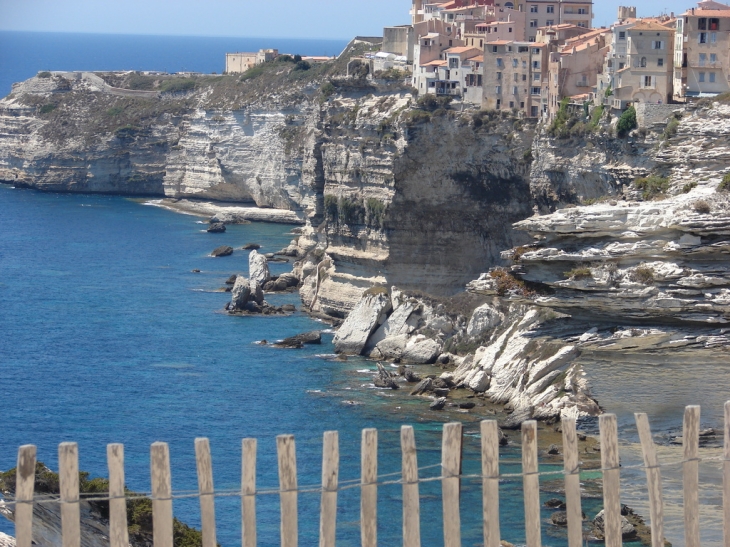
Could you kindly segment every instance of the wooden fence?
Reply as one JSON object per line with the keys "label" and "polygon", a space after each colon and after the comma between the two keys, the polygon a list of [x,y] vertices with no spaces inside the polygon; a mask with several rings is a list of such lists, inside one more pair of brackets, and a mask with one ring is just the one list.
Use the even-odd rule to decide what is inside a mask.
{"label": "wooden fence", "polygon": [[[481,478],[483,493],[483,531],[485,547],[500,547],[499,501],[498,488],[500,477],[498,432],[497,421],[481,421],[481,475],[465,475],[461,471],[462,423],[448,423],[443,427],[441,475],[435,479],[442,483],[444,546],[461,547],[460,500],[460,480]],[[395,481],[379,481],[377,455],[377,429],[362,430],[360,496],[361,543],[363,547],[377,547],[377,490],[379,485],[397,483],[402,484],[403,512],[403,547],[421,547],[419,483],[429,479],[419,478],[414,429],[404,425],[400,432],[402,459],[402,477]],[[599,418],[606,547],[621,547],[620,465],[616,415],[604,414]],[[689,406],[685,409],[683,429],[683,476],[685,541],[687,547],[700,547],[698,494],[700,406]],[[153,539],[155,547],[173,547],[172,491],[168,444],[157,442],[152,444],[150,457],[153,513]],[[281,518],[280,531],[282,547],[298,547],[297,507],[298,497],[295,439],[293,435],[282,435],[277,438],[277,448]],[[59,447],[59,469],[60,495],[63,547],[80,547],[80,507],[77,443],[61,443]],[[540,547],[541,539],[537,430],[535,421],[522,423],[522,473],[527,547]],[[319,547],[334,547],[338,491],[345,489],[339,483],[339,448],[337,431],[324,432],[319,537]],[[562,423],[565,489],[569,547],[581,547],[583,538],[576,420],[566,419]],[[663,505],[660,466],[646,413],[637,413],[635,417],[642,447],[649,499],[652,547],[663,547]],[[34,492],[36,449],[34,445],[24,445],[18,453],[15,505],[16,547],[31,547]],[[110,547],[128,547],[123,445],[110,443],[107,450],[109,473],[109,493],[95,499],[109,500]],[[210,448],[207,438],[198,438],[195,443],[203,547],[216,547],[215,499]],[[257,439],[243,439],[242,444],[242,547],[256,547],[256,497],[262,493],[256,489]],[[725,404],[724,452],[721,458],[723,467],[724,547],[730,547],[730,401]]]}

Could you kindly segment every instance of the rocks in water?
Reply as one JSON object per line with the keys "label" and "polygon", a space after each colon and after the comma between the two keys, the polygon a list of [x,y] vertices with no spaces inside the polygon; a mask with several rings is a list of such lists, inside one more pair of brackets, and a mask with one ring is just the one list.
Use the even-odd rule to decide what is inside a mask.
{"label": "rocks in water", "polygon": [[226,285],[234,285],[236,280],[238,276],[235,274],[234,274],[230,276],[225,282]]}
{"label": "rocks in water", "polygon": [[551,498],[544,503],[545,506],[549,508],[553,508],[561,510],[565,510],[567,507],[566,503],[562,500],[558,498]]}
{"label": "rocks in water", "polygon": [[336,352],[357,355],[363,351],[369,337],[374,331],[385,319],[391,307],[391,302],[387,290],[379,288],[367,290],[339,328],[333,340]]}
{"label": "rocks in water", "polygon": [[450,389],[448,388],[435,388],[433,391],[436,396],[439,397],[446,397],[450,393]]}
{"label": "rocks in water", "polygon": [[425,393],[430,392],[433,388],[433,380],[430,378],[425,378],[418,383],[410,393],[410,395],[424,395]]}
{"label": "rocks in water", "polygon": [[321,331],[313,331],[310,332],[299,334],[285,339],[274,344],[275,347],[286,348],[301,348],[305,345],[314,344],[321,344]]}
{"label": "rocks in water", "polygon": [[271,278],[270,272],[266,258],[255,250],[252,250],[249,256],[249,278],[256,281],[263,287]]}
{"label": "rocks in water", "polygon": [[463,402],[459,403],[459,408],[469,410],[469,409],[473,409],[476,405],[476,403],[469,401],[465,402]]}
{"label": "rocks in water", "polygon": [[221,222],[215,222],[210,224],[206,231],[209,233],[222,233],[226,231],[226,225]]}
{"label": "rocks in water", "polygon": [[386,370],[382,363],[377,363],[378,373],[374,381],[374,385],[377,387],[393,389],[396,390],[400,388],[393,374]]}
{"label": "rocks in water", "polygon": [[558,526],[567,526],[568,522],[567,515],[567,511],[559,511],[553,513],[550,518],[552,523]]}
{"label": "rocks in water", "polygon": [[294,305],[290,304],[286,304],[281,307],[281,309],[285,312],[294,312],[296,311],[296,307]]}
{"label": "rocks in water", "polygon": [[422,335],[417,335],[409,340],[405,347],[401,358],[405,361],[422,364],[429,364],[434,363],[436,359],[441,353],[441,345],[437,342]]}
{"label": "rocks in water", "polygon": [[446,399],[445,397],[441,397],[430,404],[429,407],[432,410],[440,411],[441,409],[442,411],[446,404]]}
{"label": "rocks in water", "polygon": [[[605,538],[605,529],[604,510],[601,510],[592,521],[592,535],[601,541]],[[621,525],[622,540],[629,540],[637,538],[637,531],[633,524],[631,524],[624,514],[625,511],[622,506]]]}
{"label": "rocks in water", "polygon": [[249,279],[250,295],[250,300],[253,301],[260,306],[264,304],[264,294],[260,284],[254,279]]}
{"label": "rocks in water", "polygon": [[403,376],[407,382],[412,383],[416,383],[421,381],[421,379],[412,369],[408,368],[406,368],[403,374]]}
{"label": "rocks in water", "polygon": [[526,406],[515,409],[509,416],[503,420],[500,420],[499,427],[503,429],[514,430],[521,428],[522,423],[532,418],[533,411],[532,407]]}
{"label": "rocks in water", "polygon": [[547,453],[550,455],[557,455],[560,453],[558,445],[554,444],[551,444],[548,449]]}
{"label": "rocks in water", "polygon": [[211,256],[216,257],[222,257],[229,256],[233,254],[233,248],[229,246],[220,246],[215,249],[211,252]]}
{"label": "rocks in water", "polygon": [[291,273],[285,273],[278,277],[272,279],[266,283],[265,283],[263,287],[265,291],[284,291],[290,288],[295,287],[299,284],[299,280],[295,274]]}
{"label": "rocks in water", "polygon": [[231,308],[234,309],[242,310],[248,302],[251,294],[251,292],[249,280],[242,276],[238,276],[231,292]]}
{"label": "rocks in water", "polygon": [[502,429],[498,429],[498,441],[500,446],[506,446],[509,442],[508,438],[504,432],[503,433]]}
{"label": "rocks in water", "polygon": [[193,268],[192,273],[201,273],[201,270],[199,269],[194,269]]}
{"label": "rocks in water", "polygon": [[259,250],[261,247],[261,245],[254,243],[248,243],[242,247],[241,250]]}

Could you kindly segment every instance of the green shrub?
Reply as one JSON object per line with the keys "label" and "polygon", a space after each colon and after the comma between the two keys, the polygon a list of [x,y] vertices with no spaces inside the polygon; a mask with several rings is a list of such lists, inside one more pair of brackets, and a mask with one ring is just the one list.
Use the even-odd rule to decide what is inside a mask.
{"label": "green shrub", "polygon": [[421,109],[430,112],[434,112],[439,109],[447,108],[451,103],[453,99],[451,96],[447,96],[439,97],[434,94],[429,93],[419,97],[416,102],[416,106]]}
{"label": "green shrub", "polygon": [[591,129],[596,129],[599,124],[604,112],[604,105],[600,105],[595,107],[591,113],[591,117],[590,126]]}
{"label": "green shrub", "polygon": [[360,202],[354,198],[344,197],[340,197],[338,201],[338,220],[345,224],[362,224],[364,217],[365,210]]}
{"label": "green shrub", "polygon": [[567,97],[561,100],[559,109],[553,121],[547,131],[550,136],[560,138],[567,136],[566,125],[569,118],[568,108],[569,100]]}
{"label": "green shrub", "polygon": [[196,86],[195,80],[191,78],[178,78],[164,81],[160,86],[160,91],[163,93],[179,93],[193,90]]}
{"label": "green shrub", "polygon": [[580,267],[564,272],[564,277],[577,280],[583,279],[592,278],[593,276],[590,268],[584,267]]}
{"label": "green shrub", "polygon": [[320,91],[323,97],[327,98],[334,94],[336,90],[335,86],[331,83],[333,82],[327,81],[329,82],[325,82],[320,88]]}
{"label": "green shrub", "polygon": [[281,55],[276,58],[276,62],[282,63],[286,62],[291,63],[295,62],[293,57],[291,55],[285,54],[286,55]]}
{"label": "green shrub", "polygon": [[51,72],[47,71],[42,71],[41,73],[40,71],[37,75],[38,78],[49,78],[52,76]]}
{"label": "green shrub", "polygon": [[386,205],[376,198],[368,198],[365,205],[369,226],[380,228],[382,229],[384,224]]}
{"label": "green shrub", "polygon": [[530,163],[532,162],[534,158],[533,155],[531,147],[530,149],[526,149],[523,153],[523,161]]}
{"label": "green shrub", "polygon": [[510,292],[514,291],[523,296],[532,296],[536,293],[531,289],[530,289],[524,281],[515,277],[509,272],[502,268],[496,268],[489,272],[490,277],[495,280],[497,287],[497,293],[499,296],[503,296]]}
{"label": "green shrub", "polygon": [[674,137],[677,133],[680,122],[677,118],[673,117],[668,123],[663,133],[663,140],[667,140],[672,137]]}
{"label": "green shrub", "polygon": [[697,182],[692,182],[685,184],[682,189],[682,192],[686,194],[690,192],[693,188],[697,187]]}
{"label": "green shrub", "polygon": [[337,217],[338,209],[338,200],[337,196],[329,194],[324,195],[324,207],[325,213],[327,220],[332,221],[336,221]]}
{"label": "green shrub", "polygon": [[623,137],[627,135],[630,131],[634,129],[638,126],[636,118],[636,112],[634,107],[630,106],[624,112],[617,123],[616,129],[618,137]]}
{"label": "green shrub", "polygon": [[298,63],[297,61],[293,70],[296,71],[306,71],[311,69],[311,66],[309,62],[303,60],[299,60]]}
{"label": "green shrub", "polygon": [[129,76],[125,85],[130,89],[137,90],[152,90],[154,86],[155,78],[150,76],[146,76],[141,74],[134,73]]}
{"label": "green shrub", "polygon": [[256,66],[252,67],[245,72],[241,75],[240,80],[242,82],[256,78],[264,74],[265,70],[261,64]]}
{"label": "green shrub", "polygon": [[634,186],[643,192],[643,200],[650,200],[661,196],[666,193],[669,187],[669,178],[655,175],[651,175],[647,177],[636,179],[634,182]]}
{"label": "green shrub", "polygon": [[124,112],[124,108],[120,106],[116,106],[107,110],[107,115],[113,117],[117,116],[123,113]]}
{"label": "green shrub", "polygon": [[427,123],[431,121],[431,114],[427,111],[415,109],[407,111],[404,116],[404,122],[409,126]]}
{"label": "green shrub", "polygon": [[730,173],[728,173],[724,175],[722,180],[720,184],[717,188],[717,191],[730,191]]}
{"label": "green shrub", "polygon": [[55,104],[49,103],[41,106],[40,111],[39,109],[40,114],[47,114],[54,111],[57,107],[57,105]]}
{"label": "green shrub", "polygon": [[641,283],[647,285],[654,284],[654,272],[652,268],[644,266],[638,266],[630,276],[630,279],[635,282]]}

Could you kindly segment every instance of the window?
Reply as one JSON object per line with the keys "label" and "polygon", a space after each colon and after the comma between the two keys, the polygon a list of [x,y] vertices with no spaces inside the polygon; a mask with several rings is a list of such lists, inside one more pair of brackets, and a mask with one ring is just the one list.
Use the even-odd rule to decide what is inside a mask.
{"label": "window", "polygon": [[705,80],[705,72],[699,72],[698,77],[698,81],[700,82],[704,82]]}
{"label": "window", "polygon": [[647,61],[646,57],[641,57],[640,62],[640,67],[646,67],[647,65]]}
{"label": "window", "polygon": [[534,5],[530,7],[530,13],[538,13],[538,6]]}
{"label": "window", "polygon": [[525,69],[527,68],[527,63],[524,59],[522,62],[522,68]]}
{"label": "window", "polygon": [[625,67],[625,63],[621,62],[619,64],[619,70],[623,69]]}
{"label": "window", "polygon": [[529,25],[530,28],[537,28],[538,26],[538,21],[536,20],[530,20]]}
{"label": "window", "polygon": [[512,27],[508,27],[508,33],[512,33]]}
{"label": "window", "polygon": [[432,81],[428,83],[428,86],[431,87],[435,87],[435,83],[436,82]]}
{"label": "window", "polygon": [[521,53],[527,53],[529,50],[530,49],[526,46],[519,46],[518,48],[518,52]]}
{"label": "window", "polygon": [[709,82],[711,83],[715,83],[716,74],[714,72],[710,72],[709,75]]}
{"label": "window", "polygon": [[712,31],[716,31],[719,30],[719,19],[717,18],[709,18],[708,30]]}
{"label": "window", "polygon": [[539,70],[540,68],[540,61],[533,61],[532,64],[532,68],[535,70]]}
{"label": "window", "polygon": [[540,49],[538,48],[533,48],[532,51],[533,54],[540,54]]}
{"label": "window", "polygon": [[514,101],[510,101],[509,103],[509,107],[512,108],[514,108],[515,104]]}
{"label": "window", "polygon": [[492,46],[492,51],[493,53],[497,53],[498,51],[498,46],[494,45],[496,46]]}
{"label": "window", "polygon": [[711,53],[710,56],[710,63],[714,63],[713,64],[717,62],[717,55],[713,53]]}
{"label": "window", "polygon": [[512,60],[512,65],[515,69],[518,65],[518,59],[514,58]]}
{"label": "window", "polygon": [[705,32],[700,32],[699,35],[698,42],[701,43],[707,43],[707,33]]}
{"label": "window", "polygon": [[532,87],[531,90],[531,94],[534,95],[540,95],[541,93],[541,88],[539,87]]}
{"label": "window", "polygon": [[449,60],[449,68],[453,69],[454,68],[458,68],[459,64],[459,59],[455,57],[450,57]]}
{"label": "window", "polygon": [[534,42],[536,41],[536,37],[532,36],[528,38],[529,43],[530,42]]}
{"label": "window", "polygon": [[519,74],[515,73],[513,75],[513,80],[516,82],[518,82]]}
{"label": "window", "polygon": [[664,48],[664,42],[662,41],[653,41],[652,44],[652,49],[659,50],[665,49]]}
{"label": "window", "polygon": [[512,94],[515,95],[519,94],[518,93],[518,88],[517,86],[513,86],[512,90]]}
{"label": "window", "polygon": [[624,31],[620,31],[619,34],[619,40],[625,40],[626,38],[626,32]]}
{"label": "window", "polygon": [[521,101],[520,104],[520,108],[524,109],[525,105],[524,101]]}
{"label": "window", "polygon": [[585,8],[578,8],[578,14],[587,14],[587,9]]}
{"label": "window", "polygon": [[664,60],[663,58],[659,58],[657,61],[657,66],[662,67],[664,66]]}
{"label": "window", "polygon": [[538,106],[531,106],[531,117],[538,117]]}
{"label": "window", "polygon": [[698,21],[698,30],[707,30],[707,18],[699,18]]}
{"label": "window", "polygon": [[706,54],[704,53],[700,53],[699,56],[699,66],[704,67],[706,63]]}
{"label": "window", "polygon": [[527,76],[526,74],[522,74],[522,81],[526,81],[527,80]]}
{"label": "window", "polygon": [[652,76],[644,76],[644,83],[643,87],[649,88],[653,87],[652,82]]}
{"label": "window", "polygon": [[547,20],[546,23],[547,26],[553,26],[554,24],[554,20],[550,19],[551,20]]}
{"label": "window", "polygon": [[550,14],[554,13],[554,6],[552,5],[548,5],[546,10],[548,14]]}
{"label": "window", "polygon": [[504,66],[502,58],[497,58],[497,67],[502,68]]}
{"label": "window", "polygon": [[711,32],[710,35],[710,43],[716,43],[717,39],[717,33],[715,32]]}
{"label": "window", "polygon": [[533,80],[536,81],[540,81],[540,73],[534,73],[533,76]]}
{"label": "window", "polygon": [[482,48],[483,46],[483,39],[480,39],[480,46],[478,47]]}
{"label": "window", "polygon": [[496,104],[496,108],[499,109],[501,104],[501,100],[499,99],[497,99]]}
{"label": "window", "polygon": [[501,95],[502,89],[502,87],[500,86],[496,86],[496,93],[497,95]]}
{"label": "window", "polygon": [[496,74],[496,78],[497,80],[501,80],[502,78],[502,72],[497,72]]}

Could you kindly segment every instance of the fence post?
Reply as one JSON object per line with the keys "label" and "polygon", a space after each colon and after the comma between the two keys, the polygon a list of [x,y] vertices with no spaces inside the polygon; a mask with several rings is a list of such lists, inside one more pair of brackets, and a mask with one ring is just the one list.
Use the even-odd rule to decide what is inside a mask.
{"label": "fence post", "polygon": [[462,439],[462,424],[458,422],[445,424],[443,428],[442,445],[442,488],[444,547],[461,547],[460,522],[460,483]]}
{"label": "fence post", "polygon": [[378,466],[377,457],[377,450],[378,434],[377,429],[365,429],[362,431],[361,450],[361,540],[362,547],[377,547],[377,470]]}
{"label": "fence post", "polygon": [[80,518],[79,495],[78,443],[65,442],[60,444],[58,448],[59,456],[59,475],[61,510],[62,532],[62,547],[80,547]]}
{"label": "fence post", "polygon": [[576,428],[576,418],[566,418],[562,420],[564,465],[565,479],[566,507],[568,526],[568,535],[569,547],[582,547],[582,518],[579,463]]}
{"label": "fence post", "polygon": [[499,448],[498,425],[496,420],[483,420],[480,424],[481,441],[483,504],[483,530],[485,547],[500,547],[499,502]]}
{"label": "fence post", "polygon": [[722,463],[722,471],[723,509],[724,513],[722,521],[723,535],[725,539],[725,547],[730,547],[730,401],[725,402],[725,444],[722,453],[723,462]]}
{"label": "fence post", "polygon": [[107,447],[107,459],[109,474],[109,531],[110,547],[129,547],[126,503],[124,487],[125,480],[124,463],[124,446],[121,444],[109,444]]}
{"label": "fence post", "polygon": [[281,521],[281,547],[297,547],[298,537],[297,492],[297,474],[296,465],[295,442],[293,435],[279,435],[277,439],[278,466],[280,487]]}
{"label": "fence post", "polygon": [[153,547],[173,547],[173,516],[171,482],[169,448],[167,443],[156,442],[151,445],[151,455],[150,459],[151,469],[153,524]]}
{"label": "fence post", "polygon": [[522,423],[522,462],[526,539],[527,547],[541,547],[541,530],[538,465],[537,444],[537,426],[536,421],[530,420]]}
{"label": "fence post", "polygon": [[256,521],[256,463],[257,441],[255,438],[242,439],[242,547],[256,547],[257,540]]}
{"label": "fence post", "polygon": [[202,547],[217,547],[216,534],[215,509],[214,488],[211,457],[209,440],[206,438],[195,438],[195,444],[196,462],[199,492],[199,499],[201,515],[202,541]]}
{"label": "fence post", "polygon": [[684,413],[683,434],[684,461],[683,466],[683,476],[685,543],[685,547],[700,547],[699,520],[699,480],[698,476],[699,470],[699,442],[700,406],[687,406]]}
{"label": "fence post", "polygon": [[32,541],[33,506],[34,488],[36,461],[36,445],[23,445],[18,450],[16,471],[15,512],[15,523],[16,547],[31,547]]}
{"label": "fence post", "polygon": [[604,514],[604,530],[606,547],[621,547],[622,543],[621,526],[620,487],[620,476],[618,442],[616,415],[612,414],[604,414],[599,417],[601,457],[603,480]]}
{"label": "fence post", "polygon": [[414,432],[412,426],[401,426],[401,433],[403,500],[403,547],[420,547],[420,513],[417,457]]}
{"label": "fence post", "polygon": [[641,443],[649,491],[652,547],[663,547],[664,543],[663,524],[663,506],[661,476],[657,458],[655,445],[653,440],[647,415],[644,413],[635,413],[635,418]]}
{"label": "fence post", "polygon": [[322,485],[319,547],[335,547],[336,529],[337,496],[339,465],[338,431],[328,431],[324,433],[323,442]]}

